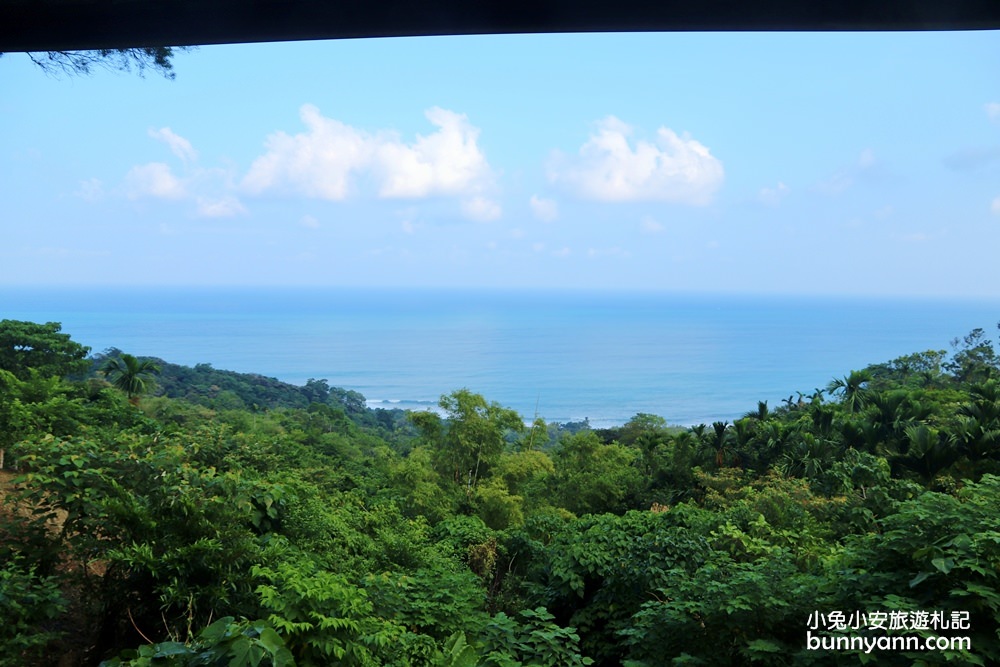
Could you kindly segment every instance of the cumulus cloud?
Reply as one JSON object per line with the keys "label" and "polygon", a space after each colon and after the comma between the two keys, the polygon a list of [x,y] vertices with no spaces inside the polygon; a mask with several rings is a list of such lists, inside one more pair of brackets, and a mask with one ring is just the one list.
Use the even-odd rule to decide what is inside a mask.
{"label": "cumulus cloud", "polygon": [[197,214],[201,217],[215,218],[232,217],[246,212],[245,208],[237,198],[228,195],[220,198],[197,197]]}
{"label": "cumulus cloud", "polygon": [[137,199],[147,197],[194,204],[194,214],[199,217],[212,218],[233,217],[247,212],[245,207],[236,195],[232,193],[228,173],[218,170],[197,168],[186,170],[183,176],[176,175],[170,167],[163,163],[156,162],[134,167],[126,174],[124,189],[125,195],[130,199]]}
{"label": "cumulus cloud", "polygon": [[657,234],[663,231],[663,225],[650,216],[644,216],[640,221],[640,231],[645,234]]}
{"label": "cumulus cloud", "polygon": [[501,217],[502,211],[500,205],[493,201],[484,197],[475,197],[462,203],[462,211],[464,216],[471,220],[479,222],[488,222],[496,220]]}
{"label": "cumulus cloud", "polygon": [[365,178],[374,182],[377,196],[384,198],[421,198],[431,196],[476,196],[493,186],[493,174],[478,144],[479,130],[470,123],[465,115],[435,107],[425,113],[427,120],[438,129],[429,135],[417,137],[412,143],[403,142],[397,134],[389,132],[371,134],[322,115],[317,107],[307,104],[300,108],[300,117],[307,130],[294,136],[280,131],[270,136],[266,143],[266,153],[255,159],[242,184],[248,191],[259,194],[271,190],[286,190],[317,198],[338,201],[348,198]]}
{"label": "cumulus cloud", "polygon": [[153,162],[133,167],[125,176],[123,190],[126,197],[133,199],[148,197],[183,202],[193,206],[193,214],[199,217],[212,218],[230,217],[246,213],[246,208],[236,195],[233,183],[234,177],[230,170],[204,167],[197,164],[198,154],[189,141],[165,127],[158,130],[149,129],[148,133],[150,137],[165,143],[175,155],[185,163],[179,176],[170,166],[162,162]]}
{"label": "cumulus cloud", "polygon": [[148,131],[148,135],[153,138],[162,141],[167,144],[171,151],[184,162],[193,162],[197,160],[198,154],[189,141],[183,137],[176,134],[167,126],[158,130],[150,128]]}
{"label": "cumulus cloud", "polygon": [[662,126],[658,131],[655,142],[641,140],[631,143],[632,128],[612,115],[597,123],[595,131],[574,157],[555,156],[549,168],[549,177],[554,182],[568,187],[582,197],[599,201],[616,202],[645,200],[697,205],[707,205],[724,180],[723,164],[705,146],[687,135],[680,136],[670,129]]}
{"label": "cumulus cloud", "polygon": [[465,115],[435,107],[425,113],[426,119],[439,130],[430,135],[418,137],[412,145],[402,143],[394,136],[387,137],[377,146],[375,171],[381,176],[380,197],[418,198],[433,195],[460,195],[479,191],[492,180],[491,170],[477,143],[480,130],[470,124]]}
{"label": "cumulus cloud", "polygon": [[535,196],[532,196],[529,201],[530,208],[534,216],[539,220],[543,222],[551,222],[557,219],[559,214],[558,209],[558,205],[556,201]]}
{"label": "cumulus cloud", "polygon": [[80,182],[79,187],[75,193],[79,197],[89,202],[100,201],[104,196],[104,187],[102,181],[96,178],[92,178]]}
{"label": "cumulus cloud", "polygon": [[169,166],[163,163],[156,162],[133,167],[126,175],[126,193],[129,198],[134,199],[145,196],[170,199],[181,199],[187,194],[182,183],[173,173]]}
{"label": "cumulus cloud", "polygon": [[768,206],[778,206],[787,195],[790,190],[783,182],[779,182],[775,188],[762,188],[758,195],[758,200],[762,203]]}
{"label": "cumulus cloud", "polygon": [[255,160],[243,181],[244,186],[252,192],[257,193],[285,186],[311,197],[333,200],[345,199],[348,193],[348,178],[351,172],[371,159],[366,135],[336,120],[323,117],[315,106],[305,104],[300,111],[300,117],[308,131],[292,136],[282,132],[273,133],[266,141],[267,152]]}

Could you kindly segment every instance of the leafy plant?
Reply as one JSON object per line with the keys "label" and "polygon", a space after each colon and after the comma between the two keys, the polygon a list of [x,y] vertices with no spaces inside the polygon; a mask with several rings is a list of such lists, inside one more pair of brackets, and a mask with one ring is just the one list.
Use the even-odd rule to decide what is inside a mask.
{"label": "leafy plant", "polygon": [[231,617],[225,617],[204,628],[191,643],[163,642],[142,646],[134,650],[125,651],[118,657],[102,662],[100,667],[295,667],[295,661],[278,633],[265,621],[235,620]]}

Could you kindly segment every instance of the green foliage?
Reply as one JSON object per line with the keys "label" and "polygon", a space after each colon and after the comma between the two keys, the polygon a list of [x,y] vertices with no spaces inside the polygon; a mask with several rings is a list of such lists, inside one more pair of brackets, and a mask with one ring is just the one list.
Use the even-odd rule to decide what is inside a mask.
{"label": "green foliage", "polygon": [[[772,410],[763,402],[736,421],[673,429],[659,416],[640,414],[623,426],[594,432],[586,422],[556,427],[540,420],[526,433],[519,415],[464,389],[441,398],[445,416],[417,412],[404,424],[396,412],[367,410],[363,397],[312,378],[301,388],[256,376],[165,364],[157,392],[136,409],[102,379],[73,380],[61,376],[80,359],[57,325],[1,326],[70,346],[51,359],[34,356],[13,370],[0,366],[0,450],[20,476],[0,475],[0,665],[50,665],[56,655],[79,663],[116,655],[106,665],[369,665],[461,667],[514,665],[857,664],[866,656],[805,651],[803,626],[811,611],[923,610],[970,613],[973,651],[897,656],[908,663],[1000,664],[1000,523],[1000,387],[985,337],[973,334],[948,362],[943,353],[925,352],[852,372],[828,387]],[[115,350],[92,365],[125,357]]]}
{"label": "green foliage", "polygon": [[471,491],[481,478],[490,475],[490,469],[498,460],[506,445],[506,437],[509,432],[520,433],[524,428],[523,420],[515,411],[504,408],[495,402],[488,403],[482,396],[464,388],[441,397],[439,405],[447,413],[448,421],[444,424],[432,416],[414,416],[415,424],[421,431],[426,441],[434,447],[435,466],[443,477]]}
{"label": "green foliage", "polygon": [[866,369],[871,376],[870,386],[874,389],[883,390],[889,386],[903,384],[908,386],[923,387],[937,386],[945,381],[943,366],[948,353],[944,350],[928,350],[928,351],[901,356],[889,362],[871,365]]}
{"label": "green foliage", "polygon": [[846,377],[831,381],[827,388],[827,392],[831,394],[839,394],[844,408],[851,413],[857,412],[866,404],[868,395],[868,385],[873,378],[872,373],[866,370],[861,371],[853,371]]}
{"label": "green foliage", "polygon": [[24,558],[14,557],[0,564],[0,653],[0,667],[21,667],[25,665],[40,664],[44,647],[61,636],[56,621],[68,606],[59,588],[58,578],[54,575],[43,576],[38,574],[36,567],[25,562]]}
{"label": "green foliage", "polygon": [[276,631],[265,621],[237,621],[230,617],[224,617],[203,629],[193,641],[187,644],[171,641],[142,646],[135,650],[124,651],[121,656],[102,662],[100,667],[295,667],[295,660]]}
{"label": "green foliage", "polygon": [[476,576],[469,569],[461,569],[452,563],[440,562],[433,567],[415,570],[405,574],[400,572],[393,573],[371,574],[365,577],[363,587],[372,603],[375,616],[389,620],[416,633],[441,641],[457,632],[476,634],[481,631],[488,618],[484,610],[485,593]]}
{"label": "green foliage", "polygon": [[137,404],[139,397],[148,392],[153,383],[153,375],[159,372],[161,368],[149,359],[140,360],[129,354],[124,353],[107,359],[101,368],[110,383],[118,389],[124,392],[132,404]]}
{"label": "green foliage", "polygon": [[[390,481],[393,488],[397,490],[400,502],[409,516],[422,516],[433,522],[440,521],[454,512],[459,500],[453,485],[448,483],[435,471],[432,461],[432,452],[426,447],[421,446],[413,448],[406,457],[392,462],[390,466]],[[437,415],[431,415],[436,421]],[[431,413],[421,413],[427,415]]]}
{"label": "green foliage", "polygon": [[958,382],[981,382],[995,377],[1000,369],[1000,360],[993,347],[993,343],[986,336],[985,331],[981,328],[977,328],[962,338],[956,338],[951,342],[954,352],[952,358],[944,364],[945,368],[952,372]]}
{"label": "green foliage", "polygon": [[468,644],[464,633],[456,632],[446,641],[442,650],[433,663],[434,667],[475,667],[479,664],[478,654],[473,646]]}
{"label": "green foliage", "polygon": [[797,570],[786,549],[777,549],[749,562],[735,562],[724,553],[717,552],[693,572],[678,568],[666,571],[659,589],[632,618],[630,624],[620,632],[626,644],[631,665],[662,665],[666,656],[685,656],[695,664],[788,664],[788,657],[802,652],[804,625],[810,611],[825,602],[821,595],[822,577]]}
{"label": "green foliage", "polygon": [[0,431],[0,448],[8,447],[34,433],[52,433],[60,435],[68,435],[76,432],[85,418],[85,406],[73,387],[57,377],[45,377],[35,370],[30,370],[26,379],[22,380],[9,371],[0,370],[0,423],[3,427]]}
{"label": "green foliage", "polygon": [[659,586],[666,572],[678,567],[687,569],[697,567],[709,554],[708,531],[718,521],[706,512],[687,506],[680,506],[668,512],[629,512],[623,516],[594,515],[566,524],[543,545],[535,541],[526,577],[533,582],[527,587],[526,598],[543,605],[558,617],[579,629],[584,652],[602,663],[621,659],[623,655],[616,633],[628,626],[629,619]]}
{"label": "green foliage", "polygon": [[69,335],[61,332],[61,324],[53,322],[43,324],[5,319],[0,322],[0,370],[9,372],[21,380],[28,379],[33,368],[42,377],[63,377],[84,372],[89,365],[85,358],[90,349],[71,340]]}
{"label": "green foliage", "polygon": [[524,497],[511,494],[501,479],[492,479],[487,482],[478,486],[471,501],[478,515],[482,517],[485,523],[492,528],[500,530],[521,525],[524,521],[524,514],[523,509]]}
{"label": "green foliage", "polygon": [[576,514],[600,513],[607,512],[619,513],[634,508],[642,485],[642,474],[634,465],[640,455],[638,451],[618,444],[603,444],[593,431],[584,431],[562,439],[554,457],[556,503]]}
{"label": "green foliage", "polygon": [[374,617],[372,604],[364,590],[350,583],[345,576],[315,569],[304,563],[284,563],[274,568],[254,567],[254,576],[263,582],[256,588],[269,622],[286,638],[286,643],[300,667],[324,666],[328,664],[374,666],[382,664],[399,649],[398,641],[405,631],[399,625]]}
{"label": "green foliage", "polygon": [[1000,477],[986,475],[977,483],[969,483],[954,496],[929,491],[900,504],[898,510],[880,521],[881,533],[854,537],[850,542],[839,572],[842,589],[849,598],[841,604],[855,608],[903,609],[969,612],[971,630],[963,633],[971,636],[972,654],[919,656],[933,660],[950,658],[971,664],[995,664],[1000,661],[1000,647],[995,630],[1000,626],[1000,519],[996,512],[1000,497]]}
{"label": "green foliage", "polygon": [[[179,443],[153,438],[118,437],[111,447],[90,439],[76,438],[63,441],[47,436],[18,446],[18,463],[26,471],[10,498],[23,508],[32,508],[35,524],[60,526],[54,547],[79,568],[82,586],[95,587],[90,602],[111,626],[106,629],[127,627],[125,617],[140,627],[162,627],[165,621],[172,632],[182,636],[193,622],[206,621],[213,613],[244,604],[251,591],[242,574],[255,557],[256,550],[238,478],[198,466],[192,450]],[[90,580],[90,567],[100,561],[104,573],[99,582]]]}
{"label": "green foliage", "polygon": [[572,667],[590,665],[594,662],[591,658],[582,656],[579,649],[579,637],[573,628],[563,628],[554,623],[554,617],[543,607],[522,610],[514,620],[501,612],[495,616],[486,628],[483,667],[490,667]]}

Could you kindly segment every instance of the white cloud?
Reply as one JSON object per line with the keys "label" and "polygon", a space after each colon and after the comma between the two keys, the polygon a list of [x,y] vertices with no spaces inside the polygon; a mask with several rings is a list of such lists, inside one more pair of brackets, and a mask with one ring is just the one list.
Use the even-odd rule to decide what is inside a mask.
{"label": "white cloud", "polygon": [[86,201],[91,202],[100,201],[104,196],[104,190],[102,181],[96,178],[92,178],[80,182],[79,187],[75,194]]}
{"label": "white cloud", "polygon": [[545,244],[541,242],[537,242],[533,244],[532,245],[532,250],[537,253],[543,252],[545,248]]}
{"label": "white cloud", "polygon": [[786,196],[790,190],[783,182],[779,182],[775,188],[762,188],[758,194],[758,198],[760,202],[768,206],[777,207]]}
{"label": "white cloud", "polygon": [[299,224],[304,227],[311,229],[317,229],[321,226],[319,221],[316,217],[306,214],[299,220]]}
{"label": "white cloud", "polygon": [[556,201],[535,196],[532,196],[529,201],[529,204],[533,214],[537,219],[543,222],[551,222],[557,219],[559,214],[558,209],[558,205]]}
{"label": "white cloud", "polygon": [[696,205],[707,205],[724,180],[723,164],[704,145],[686,135],[679,136],[669,128],[662,127],[658,130],[655,143],[639,140],[633,148],[629,140],[633,129],[612,115],[597,123],[596,131],[580,149],[578,156],[571,158],[556,156],[550,165],[549,176],[554,183],[565,184],[583,198],[612,202],[647,200]]}
{"label": "white cloud", "polygon": [[1000,197],[993,199],[991,206],[992,213],[996,215],[1000,215]]}
{"label": "white cloud", "polygon": [[647,215],[640,220],[640,231],[645,234],[657,234],[662,232],[664,228],[663,225],[651,217]]}
{"label": "white cloud", "polygon": [[230,169],[206,168],[194,164],[199,155],[189,141],[165,127],[158,130],[150,129],[147,135],[167,144],[175,155],[185,162],[181,175],[175,174],[171,167],[160,161],[132,167],[125,176],[123,192],[130,199],[145,197],[182,201],[193,206],[193,214],[198,217],[209,218],[226,218],[246,213],[246,208],[235,194],[234,175]]}
{"label": "white cloud", "polygon": [[380,196],[391,198],[417,198],[432,195],[461,195],[479,191],[492,181],[491,170],[477,143],[480,130],[470,124],[466,115],[435,107],[425,112],[425,116],[438,130],[431,135],[418,137],[412,145],[403,144],[395,137],[381,140],[376,150],[376,171],[381,177]]}
{"label": "white cloud", "polygon": [[562,258],[567,257],[572,253],[571,249],[568,247],[564,247],[559,249],[552,252],[553,256]]}
{"label": "white cloud", "polygon": [[985,110],[989,118],[992,122],[996,122],[1000,123],[1000,103],[996,102],[991,102],[984,105]]}
{"label": "white cloud", "polygon": [[482,197],[475,197],[462,203],[462,211],[464,216],[469,219],[478,222],[488,222],[496,220],[500,218],[502,214],[500,205],[489,199]]}
{"label": "white cloud", "polygon": [[165,127],[158,130],[148,129],[148,135],[153,138],[162,141],[167,144],[173,153],[184,162],[193,162],[197,160],[198,153],[187,139],[175,134],[169,127]]}
{"label": "white cloud", "polygon": [[306,104],[299,111],[307,131],[292,136],[280,131],[266,140],[267,152],[255,160],[243,181],[243,186],[251,192],[259,194],[270,190],[286,190],[317,198],[339,201],[351,196],[365,176],[374,182],[377,195],[384,198],[420,198],[437,195],[450,196],[476,196],[493,186],[493,174],[478,144],[479,129],[471,125],[465,115],[435,107],[424,114],[437,131],[406,144],[395,133],[385,132],[371,134],[322,115],[315,106]]}
{"label": "white cloud", "polygon": [[216,199],[204,197],[197,197],[197,214],[201,217],[215,218],[230,217],[245,213],[246,209],[242,204],[235,196],[227,195]]}
{"label": "white cloud", "polygon": [[125,179],[126,183],[127,196],[132,199],[147,196],[169,199],[180,199],[186,196],[186,192],[182,183],[172,172],[169,166],[163,163],[150,163],[145,165],[135,166],[127,174]]}
{"label": "white cloud", "polygon": [[300,117],[308,132],[290,136],[283,132],[274,133],[266,141],[267,152],[255,160],[243,181],[244,187],[255,193],[277,188],[288,187],[308,196],[332,200],[345,199],[348,193],[348,179],[352,171],[369,162],[371,158],[367,137],[362,133],[336,120],[323,117],[315,106],[305,104],[300,110]]}

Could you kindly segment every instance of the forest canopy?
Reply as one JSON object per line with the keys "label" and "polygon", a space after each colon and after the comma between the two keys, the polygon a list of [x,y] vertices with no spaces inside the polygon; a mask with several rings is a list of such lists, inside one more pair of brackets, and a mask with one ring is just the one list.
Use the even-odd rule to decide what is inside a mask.
{"label": "forest canopy", "polygon": [[464,387],[442,396],[438,413],[370,410],[360,394],[314,379],[299,387],[261,376],[131,357],[144,374],[140,385],[116,382],[131,355],[114,349],[92,356],[57,325],[3,320],[0,331],[0,537],[0,665],[437,665],[441,666],[743,664],[998,664],[1000,648],[1000,361],[983,329],[954,340],[951,352],[930,350],[851,370],[817,390],[772,406],[762,401],[734,420],[681,428],[643,413],[620,427],[596,430],[582,424],[527,423],[522,416]]}

